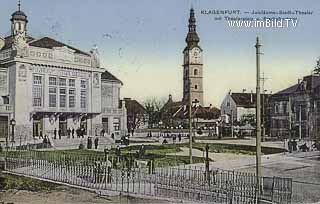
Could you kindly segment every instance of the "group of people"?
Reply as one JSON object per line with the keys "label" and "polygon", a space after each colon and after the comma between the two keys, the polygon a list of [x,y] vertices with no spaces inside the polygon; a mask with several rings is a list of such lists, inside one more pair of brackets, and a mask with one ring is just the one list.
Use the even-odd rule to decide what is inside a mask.
{"label": "group of people", "polygon": [[[180,133],[176,135],[177,134],[173,134],[169,135],[169,133],[167,133],[167,137],[171,137],[172,138],[172,142],[175,143],[176,143],[177,138],[178,138],[178,142],[180,143],[182,139],[182,134]],[[165,144],[167,144],[168,143],[167,139],[164,139],[162,143]]]}
{"label": "group of people", "polygon": [[[92,137],[88,137],[87,142],[87,149],[92,149]],[[99,138],[97,136],[94,140],[94,143],[95,149],[98,149]]]}
{"label": "group of people", "polygon": [[[295,139],[291,140],[291,138],[288,142],[288,149],[290,153],[295,152],[293,151],[297,151],[299,150],[304,152],[309,151],[310,151],[310,147],[308,146],[306,142],[304,144],[300,145],[298,145],[296,140]],[[312,145],[312,147],[314,146],[316,145]]]}
{"label": "group of people", "polygon": [[[76,135],[79,139],[80,137],[84,138],[84,136],[86,133],[86,131],[84,127],[80,127],[75,130],[74,128],[68,128],[66,132],[67,133],[67,137],[68,139],[72,137],[73,139],[75,136],[75,132],[76,134]],[[62,131],[60,128],[57,132],[57,129],[55,128],[53,133],[54,137],[54,139],[57,139],[57,135],[58,136],[60,140],[62,136]]]}

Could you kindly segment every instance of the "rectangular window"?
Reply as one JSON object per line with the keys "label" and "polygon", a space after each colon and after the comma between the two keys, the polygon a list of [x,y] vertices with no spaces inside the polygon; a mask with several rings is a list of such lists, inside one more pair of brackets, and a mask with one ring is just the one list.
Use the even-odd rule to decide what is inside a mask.
{"label": "rectangular window", "polygon": [[49,77],[49,85],[52,86],[56,86],[57,84],[57,78],[55,77]]}
{"label": "rectangular window", "polygon": [[75,89],[69,89],[69,107],[71,108],[75,108]]}
{"label": "rectangular window", "polygon": [[59,78],[59,86],[66,86],[66,79],[64,78]]}
{"label": "rectangular window", "polygon": [[37,107],[41,107],[42,105],[42,77],[40,76],[33,76],[33,106]]}
{"label": "rectangular window", "polygon": [[85,80],[81,80],[81,85],[80,83],[81,87],[81,88],[86,89],[87,87],[87,81]]}
{"label": "rectangular window", "polygon": [[60,88],[60,96],[59,94],[60,100],[60,107],[61,107],[65,108],[66,106],[66,88]]}
{"label": "rectangular window", "polygon": [[49,87],[49,107],[56,107],[57,93],[57,88],[55,87]]}
{"label": "rectangular window", "polygon": [[80,102],[81,108],[86,108],[87,106],[87,91],[85,90],[81,90],[80,97]]}
{"label": "rectangular window", "polygon": [[69,79],[69,86],[71,87],[75,87],[75,79]]}

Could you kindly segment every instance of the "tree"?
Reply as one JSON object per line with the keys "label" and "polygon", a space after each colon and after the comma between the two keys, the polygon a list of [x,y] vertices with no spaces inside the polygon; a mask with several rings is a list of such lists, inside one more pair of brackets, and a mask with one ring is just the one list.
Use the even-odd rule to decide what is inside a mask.
{"label": "tree", "polygon": [[135,130],[148,121],[147,113],[144,107],[139,103],[135,100],[134,100],[127,98],[126,100],[125,98],[125,103],[127,111],[127,125],[128,131],[132,133],[133,136]]}
{"label": "tree", "polygon": [[144,104],[144,108],[145,108],[148,115],[149,121],[148,120],[149,124],[148,123],[149,128],[155,127],[154,126],[159,124],[161,117],[161,113],[160,111],[164,104],[165,104],[165,100],[154,98],[156,97],[153,97],[146,99],[143,104]]}
{"label": "tree", "polygon": [[316,66],[314,68],[314,73],[319,74],[320,74],[320,57],[319,57],[316,62]]}

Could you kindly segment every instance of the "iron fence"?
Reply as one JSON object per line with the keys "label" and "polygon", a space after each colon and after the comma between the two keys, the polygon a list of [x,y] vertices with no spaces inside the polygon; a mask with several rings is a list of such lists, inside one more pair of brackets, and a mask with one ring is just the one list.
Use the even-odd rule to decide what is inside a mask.
{"label": "iron fence", "polygon": [[64,153],[29,151],[18,151],[16,152],[7,152],[5,168],[7,172],[16,173],[34,177],[46,179],[102,191],[104,190],[132,194],[170,198],[181,200],[187,200],[201,202],[226,203],[256,203],[257,199],[268,201],[275,203],[291,203],[292,187],[292,180],[287,178],[269,177],[265,177],[261,178],[262,188],[262,192],[257,192],[255,174],[221,170],[213,170],[207,171],[203,168],[169,167],[156,167],[158,168],[139,167],[135,164],[128,167],[113,165],[108,162],[105,157],[92,155],[81,155]]}

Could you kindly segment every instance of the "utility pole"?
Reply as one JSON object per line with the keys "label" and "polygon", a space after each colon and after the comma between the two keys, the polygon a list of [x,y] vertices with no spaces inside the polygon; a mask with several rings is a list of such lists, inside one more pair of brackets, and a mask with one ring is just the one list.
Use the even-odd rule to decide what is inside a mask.
{"label": "utility pole", "polygon": [[259,41],[259,37],[257,37],[256,40],[256,46],[255,44],[256,50],[256,98],[257,96],[256,103],[256,175],[257,189],[258,195],[260,194],[260,190],[261,186],[260,179],[262,175],[261,160],[261,116],[260,89],[260,49],[261,45]]}
{"label": "utility pole", "polygon": [[262,73],[262,77],[260,78],[262,82],[262,119],[261,117],[262,121],[261,120],[262,127],[262,132],[261,141],[263,142],[265,139],[265,94],[264,83],[268,78],[265,77],[264,72]]}
{"label": "utility pole", "polygon": [[299,105],[299,140],[303,139],[302,138],[302,120],[301,122],[302,116],[301,118],[302,112],[302,107],[303,106]]}
{"label": "utility pole", "polygon": [[190,164],[194,163],[192,161],[192,105],[191,88],[191,84],[192,86],[191,81],[189,77],[189,148]]}
{"label": "utility pole", "polygon": [[292,117],[291,113],[292,115],[291,108],[292,110],[291,103],[291,98],[289,95],[288,102],[288,114],[289,128],[289,141],[291,141],[292,137]]}
{"label": "utility pole", "polygon": [[231,137],[234,138],[234,133],[233,120],[233,111],[231,108],[231,118],[230,116],[231,120]]}

